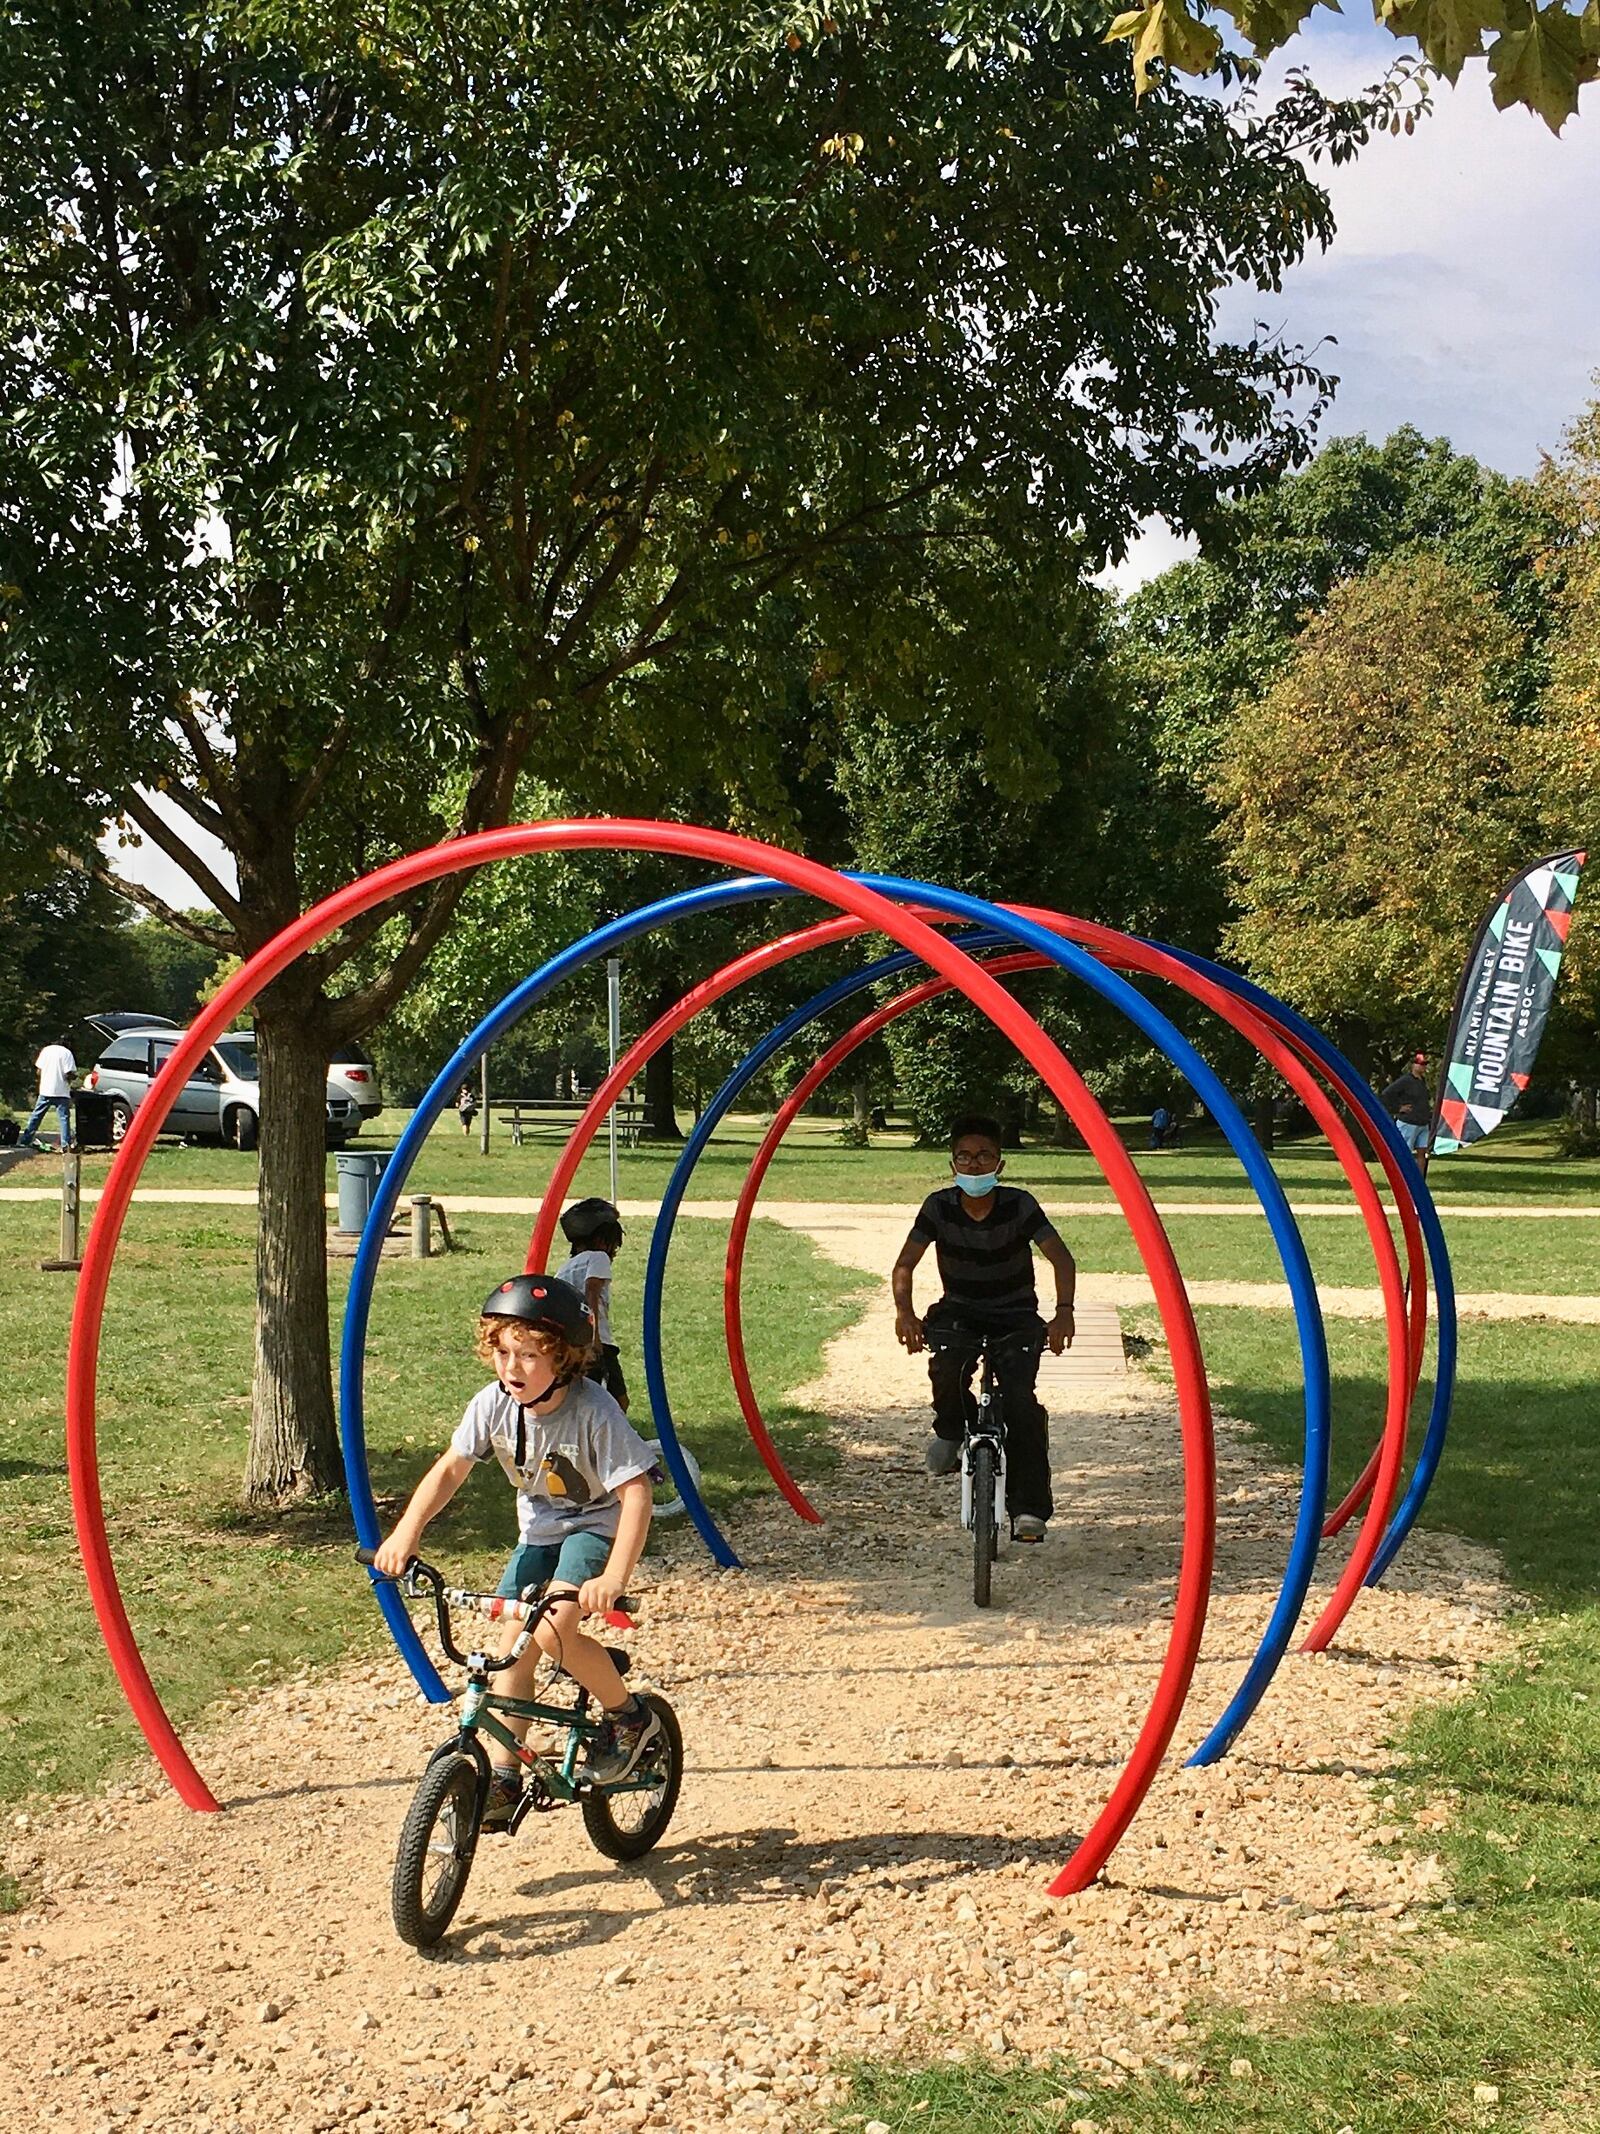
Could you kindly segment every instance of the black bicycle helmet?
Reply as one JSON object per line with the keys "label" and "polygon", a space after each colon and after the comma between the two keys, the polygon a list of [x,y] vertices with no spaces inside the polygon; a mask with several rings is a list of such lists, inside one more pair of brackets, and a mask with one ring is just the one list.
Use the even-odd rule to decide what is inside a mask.
{"label": "black bicycle helmet", "polygon": [[516,1275],[498,1285],[490,1294],[481,1309],[484,1317],[505,1317],[564,1336],[574,1344],[586,1344],[593,1340],[593,1327],[585,1301],[573,1287],[545,1273]]}
{"label": "black bicycle helmet", "polygon": [[580,1248],[599,1233],[608,1229],[622,1229],[620,1213],[613,1203],[601,1197],[590,1197],[577,1202],[560,1217],[560,1226],[569,1243]]}

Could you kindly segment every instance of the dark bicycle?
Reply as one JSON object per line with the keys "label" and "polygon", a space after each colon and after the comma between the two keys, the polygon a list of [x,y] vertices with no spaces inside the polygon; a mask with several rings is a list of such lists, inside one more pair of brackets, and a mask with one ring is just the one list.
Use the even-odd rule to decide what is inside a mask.
{"label": "dark bicycle", "polygon": [[936,1336],[930,1329],[930,1348],[975,1352],[979,1372],[975,1397],[969,1400],[960,1457],[962,1525],[973,1535],[973,1593],[976,1606],[991,1606],[992,1571],[995,1560],[1015,1537],[1006,1510],[1006,1430],[997,1373],[1003,1381],[1007,1354],[1019,1354],[1036,1347],[1036,1337],[1029,1332],[959,1333],[953,1328]]}
{"label": "dark bicycle", "polygon": [[[589,1716],[589,1694],[576,1684],[574,1702],[556,1703],[500,1697],[491,1692],[491,1680],[524,1654],[540,1620],[571,1593],[548,1594],[529,1586],[519,1600],[449,1588],[436,1568],[414,1557],[396,1583],[411,1598],[434,1600],[441,1649],[467,1672],[458,1732],[429,1759],[401,1830],[392,1885],[392,1912],[399,1937],[416,1948],[432,1947],[445,1934],[463,1897],[479,1838],[491,1781],[490,1760],[481,1737],[487,1735],[524,1766],[524,1793],[504,1828],[513,1836],[528,1816],[577,1804],[590,1839],[605,1857],[624,1862],[640,1858],[660,1840],[674,1811],[682,1781],[683,1749],[678,1721],[669,1704],[656,1693],[642,1693],[660,1721],[660,1731],[638,1766],[623,1780],[604,1785],[585,1777],[578,1758],[601,1729],[602,1720]],[[451,1607],[524,1624],[511,1648],[502,1655],[460,1651],[452,1638]],[[496,1713],[541,1722],[555,1734],[541,1749],[519,1743]],[[623,1648],[607,1648],[620,1673],[627,1674],[631,1657]],[[626,1621],[630,1603],[622,1599],[612,1620]],[[370,1568],[376,1552],[361,1548],[356,1555]]]}

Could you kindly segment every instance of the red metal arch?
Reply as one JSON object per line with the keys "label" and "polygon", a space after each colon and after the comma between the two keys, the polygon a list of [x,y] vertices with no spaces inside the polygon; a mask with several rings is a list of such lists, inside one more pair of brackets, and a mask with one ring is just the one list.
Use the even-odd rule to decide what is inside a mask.
{"label": "red metal arch", "polygon": [[[95,1432],[98,1355],[105,1300],[117,1246],[139,1172],[189,1072],[238,1012],[299,956],[359,915],[434,879],[480,865],[541,851],[623,849],[674,853],[773,877],[889,936],[953,982],[1015,1043],[1083,1135],[1130,1223],[1150,1277],[1174,1364],[1188,1483],[1178,1605],[1162,1688],[1181,1682],[1165,1733],[1169,1739],[1198,1648],[1210,1583],[1214,1473],[1208,1392],[1193,1317],[1171,1247],[1144,1184],[1111,1124],[1059,1049],[996,981],[943,936],[875,891],[800,856],[730,833],[675,824],[602,818],[513,826],[451,841],[400,859],[326,898],[248,960],[180,1040],[134,1119],[111,1169],[90,1236],[76,1298],[67,1373],[67,1449],[75,1522],[92,1602],[120,1682],[156,1758],[188,1806],[209,1811],[218,1805],[171,1723],[142,1659],[120,1592],[105,1525]],[[1079,1886],[1092,1877],[1138,1805],[1136,1796],[1122,1813],[1121,1786],[1096,1827],[1109,1827],[1115,1805],[1120,1823],[1096,1858],[1082,1846],[1056,1886]]]}

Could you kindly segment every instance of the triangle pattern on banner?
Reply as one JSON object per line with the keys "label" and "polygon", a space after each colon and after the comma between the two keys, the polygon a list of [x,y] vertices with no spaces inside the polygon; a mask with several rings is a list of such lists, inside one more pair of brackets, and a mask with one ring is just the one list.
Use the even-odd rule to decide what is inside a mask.
{"label": "triangle pattern on banner", "polygon": [[1537,953],[1548,969],[1553,979],[1558,975],[1561,961],[1561,951],[1540,945],[1537,949]]}
{"label": "triangle pattern on banner", "polygon": [[1549,902],[1550,892],[1555,880],[1554,870],[1547,866],[1535,869],[1526,879],[1526,887],[1541,909]]}
{"label": "triangle pattern on banner", "polygon": [[1565,943],[1568,937],[1573,914],[1571,910],[1552,906],[1547,908],[1544,915],[1547,921],[1560,940]]}
{"label": "triangle pattern on banner", "polygon": [[1432,1145],[1432,1153],[1435,1157],[1457,1152],[1461,1146],[1460,1142],[1448,1135],[1440,1134],[1434,1141]]}
{"label": "triangle pattern on banner", "polygon": [[1470,1095],[1472,1076],[1472,1068],[1470,1062],[1460,1061],[1451,1063],[1448,1072],[1448,1084],[1458,1097],[1465,1099]]}
{"label": "triangle pattern on banner", "polygon": [[1467,1108],[1473,1121],[1477,1124],[1484,1135],[1492,1132],[1505,1116],[1503,1108],[1487,1108],[1474,1105]]}
{"label": "triangle pattern on banner", "polygon": [[1465,1103],[1453,1098],[1445,1098],[1440,1104],[1440,1117],[1451,1133],[1459,1137],[1463,1131],[1466,1123],[1467,1107]]}
{"label": "triangle pattern on banner", "polygon": [[1568,873],[1557,870],[1554,878],[1557,885],[1564,892],[1569,904],[1575,900],[1579,884],[1579,876],[1575,873]]}
{"label": "triangle pattern on banner", "polygon": [[1489,932],[1497,942],[1502,939],[1509,914],[1509,902],[1502,902],[1496,909],[1489,921]]}
{"label": "triangle pattern on banner", "polygon": [[1526,1073],[1511,1072],[1510,1079],[1514,1086],[1520,1091],[1526,1090],[1530,1078]]}

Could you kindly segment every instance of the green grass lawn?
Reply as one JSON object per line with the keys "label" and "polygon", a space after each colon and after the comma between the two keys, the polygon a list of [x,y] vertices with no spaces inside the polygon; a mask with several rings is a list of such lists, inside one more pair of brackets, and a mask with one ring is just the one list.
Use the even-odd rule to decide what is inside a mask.
{"label": "green grass lawn", "polygon": [[[277,1520],[245,1516],[237,1501],[246,1437],[254,1299],[252,1210],[139,1207],[129,1221],[108,1303],[100,1377],[101,1478],[123,1594],[154,1679],[180,1726],[230,1692],[381,1644],[384,1633],[355,1563],[343,1500]],[[0,1206],[0,1257],[7,1303],[7,1383],[0,1419],[0,1523],[9,1543],[0,1570],[0,1797],[31,1788],[88,1788],[139,1744],[92,1621],[73,1539],[63,1454],[62,1369],[73,1283],[36,1267],[54,1248],[55,1211],[43,1205]],[[477,1308],[496,1279],[521,1263],[527,1225],[509,1217],[467,1217],[458,1225],[463,1251],[428,1262],[385,1264],[377,1286],[369,1355],[368,1430],[375,1489],[391,1513],[440,1448],[485,1374],[470,1353]],[[714,1225],[687,1221],[678,1234],[667,1363],[679,1430],[703,1462],[708,1499],[722,1508],[767,1482],[736,1412],[721,1339],[721,1237]],[[763,1223],[752,1238],[764,1310],[747,1329],[754,1380],[771,1393],[797,1475],[819,1475],[829,1453],[819,1434],[781,1396],[814,1374],[824,1341],[849,1320],[856,1280],[791,1233]],[[471,1580],[498,1576],[515,1534],[509,1494],[496,1468],[472,1479],[429,1538],[444,1560]],[[637,1288],[618,1280],[616,1324],[625,1353],[637,1354]],[[699,1545],[680,1529],[659,1528],[652,1545],[668,1551]],[[333,1263],[335,1339],[349,1265]],[[639,1386],[633,1416],[648,1436],[648,1405]]]}
{"label": "green grass lawn", "polygon": [[[1460,1387],[1451,1444],[1425,1522],[1496,1547],[1533,1606],[1513,1661],[1489,1672],[1467,1700],[1418,1713],[1396,1745],[1402,1800],[1452,1799],[1453,1823],[1422,1841],[1446,1860],[1453,1910],[1399,1973],[1386,1972],[1363,2003],[1315,2002],[1258,2024],[1214,2008],[1195,2011],[1204,2045],[1184,2049],[1203,2071],[1196,2087],[1143,2079],[1109,2092],[1065,2067],[1019,2069],[986,2062],[859,2065],[845,2112],[901,2130],[969,2134],[1064,2126],[1081,2115],[1109,2134],[1423,2134],[1490,2127],[1529,2134],[1600,2127],[1600,1625],[1600,1406],[1600,1328],[1481,1321],[1465,1329]],[[1299,1372],[1287,1312],[1202,1308],[1197,1315],[1219,1405],[1244,1419],[1272,1455],[1297,1458],[1302,1424]],[[1336,1397],[1335,1485],[1352,1478],[1372,1443],[1384,1385],[1379,1330],[1368,1322],[1330,1323]],[[1477,2084],[1499,2089],[1496,2106],[1474,2100]],[[1230,2063],[1242,2057],[1253,2072],[1234,2078]]]}
{"label": "green grass lawn", "polygon": [[[941,1151],[915,1148],[904,1130],[877,1137],[868,1151],[841,1147],[836,1120],[809,1116],[797,1122],[768,1175],[764,1191],[773,1198],[914,1203],[948,1176]],[[1600,1159],[1554,1161],[1552,1128],[1536,1122],[1508,1126],[1470,1154],[1442,1160],[1431,1169],[1430,1184],[1440,1202],[1564,1204],[1600,1208]],[[513,1149],[504,1129],[496,1127],[487,1158],[449,1113],[433,1129],[411,1179],[412,1188],[448,1195],[538,1197],[566,1137],[548,1128]],[[1123,1119],[1119,1127],[1158,1200],[1249,1199],[1251,1190],[1232,1151],[1213,1136],[1196,1136],[1177,1152],[1149,1154],[1145,1121]],[[1010,1153],[1007,1176],[1047,1197],[1112,1200],[1088,1151],[1039,1142]],[[257,1158],[220,1147],[161,1145],[149,1161],[143,1179],[152,1186],[254,1187]],[[719,1128],[695,1173],[694,1198],[734,1198],[768,1124],[766,1116],[736,1112]],[[1273,1158],[1291,1197],[1311,1201],[1347,1199],[1349,1188],[1325,1141],[1313,1138],[1281,1145]],[[624,1198],[656,1200],[670,1175],[677,1151],[647,1144],[619,1155],[619,1189]],[[368,1125],[355,1147],[392,1147],[410,1114],[391,1109]],[[609,1191],[604,1135],[580,1172],[578,1192]],[[45,1156],[11,1173],[7,1182],[50,1182],[56,1166]],[[84,1175],[93,1183],[103,1177],[109,1158],[86,1158]]]}

